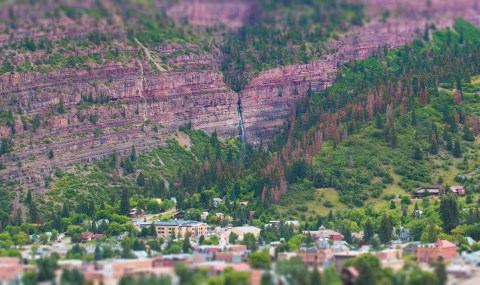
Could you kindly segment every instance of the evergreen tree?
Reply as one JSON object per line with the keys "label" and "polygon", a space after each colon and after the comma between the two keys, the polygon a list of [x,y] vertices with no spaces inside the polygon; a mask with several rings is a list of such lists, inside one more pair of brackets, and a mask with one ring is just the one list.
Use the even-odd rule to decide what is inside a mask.
{"label": "evergreen tree", "polygon": [[31,223],[38,223],[40,220],[36,204],[34,201],[32,201],[29,206],[29,210],[30,218]]}
{"label": "evergreen tree", "polygon": [[322,283],[322,278],[317,266],[314,266],[314,269],[312,273],[311,272],[310,284],[313,285],[321,285]]}
{"label": "evergreen tree", "polygon": [[183,253],[189,253],[191,249],[190,239],[190,235],[191,234],[187,233],[184,238],[182,246],[183,250]]}
{"label": "evergreen tree", "polygon": [[443,223],[443,228],[446,233],[450,233],[452,229],[454,229],[459,223],[459,212],[457,200],[456,196],[448,194],[450,195],[444,195],[441,200],[439,211],[440,211],[440,217]]}
{"label": "evergreen tree", "polygon": [[443,260],[443,257],[439,257],[439,260],[435,263],[434,264],[434,272],[438,279],[439,283],[437,284],[442,285],[443,285],[447,284],[447,280],[448,278],[445,264]]}
{"label": "evergreen tree", "polygon": [[64,218],[68,218],[70,215],[67,203],[64,203],[63,206],[62,213],[62,217]]}
{"label": "evergreen tree", "polygon": [[367,244],[370,243],[370,242],[374,236],[374,229],[372,224],[370,220],[371,219],[367,219],[367,220],[364,226],[364,232],[363,239]]}
{"label": "evergreen tree", "polygon": [[436,140],[431,140],[430,144],[430,148],[429,149],[430,153],[434,155],[438,154],[438,145]]}
{"label": "evergreen tree", "polygon": [[414,157],[412,157],[416,160],[420,160],[419,161],[423,159],[423,158],[422,152],[419,146],[416,146],[415,148]]}
{"label": "evergreen tree", "polygon": [[411,117],[411,124],[414,128],[415,127],[417,126],[417,122],[415,108],[412,110]]}
{"label": "evergreen tree", "polygon": [[453,146],[452,145],[452,139],[450,135],[447,135],[445,141],[446,139],[446,148],[448,151],[452,150]]}
{"label": "evergreen tree", "polygon": [[427,228],[427,236],[428,240],[427,241],[428,243],[432,243],[436,241],[437,237],[437,233],[435,227],[436,226],[432,223],[431,222]]}
{"label": "evergreen tree", "polygon": [[390,242],[392,238],[393,234],[393,226],[391,217],[384,214],[381,220],[379,231],[379,237],[382,244],[384,244]]}
{"label": "evergreen tree", "polygon": [[132,145],[130,156],[130,160],[132,161],[136,161],[137,159],[137,157],[135,147],[136,146]]}
{"label": "evergreen tree", "polygon": [[50,149],[48,153],[48,157],[49,159],[53,159],[54,158],[54,154],[53,149]]}
{"label": "evergreen tree", "polygon": [[456,140],[454,145],[453,152],[454,157],[458,158],[462,157],[462,153],[460,144],[459,140]]}
{"label": "evergreen tree", "polygon": [[145,178],[143,174],[141,173],[140,172],[138,176],[137,177],[137,181],[136,179],[137,185],[138,185],[142,187],[145,186]]}
{"label": "evergreen tree", "polygon": [[94,260],[97,261],[101,260],[103,259],[103,255],[102,251],[100,247],[100,243],[97,243],[96,248],[95,246],[94,256]]}
{"label": "evergreen tree", "polygon": [[120,207],[120,214],[128,216],[128,215],[130,212],[130,197],[127,189],[125,187],[122,191]]}
{"label": "evergreen tree", "polygon": [[59,104],[57,108],[57,112],[60,114],[63,114],[65,112],[63,99],[64,98],[60,97],[59,102]]}
{"label": "evergreen tree", "polygon": [[150,223],[152,224],[150,225],[148,231],[148,235],[156,238],[157,236],[156,228],[155,227],[154,223]]}
{"label": "evergreen tree", "polygon": [[475,137],[473,133],[470,129],[467,124],[464,124],[463,132],[464,134],[463,136],[464,140],[469,141],[475,141]]}

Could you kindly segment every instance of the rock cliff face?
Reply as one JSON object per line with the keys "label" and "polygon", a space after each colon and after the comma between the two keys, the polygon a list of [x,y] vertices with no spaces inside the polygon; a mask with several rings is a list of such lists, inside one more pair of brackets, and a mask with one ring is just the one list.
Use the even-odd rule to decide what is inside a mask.
{"label": "rock cliff face", "polygon": [[[480,24],[477,0],[460,0],[453,7],[448,0],[435,0],[430,7],[413,0],[405,1],[395,0],[363,0],[368,4],[373,4],[368,12],[371,19],[369,23],[342,36],[337,40],[326,44],[327,52],[323,58],[306,64],[281,67],[261,72],[238,94],[228,88],[219,69],[220,52],[216,51],[206,52],[194,45],[167,45],[144,51],[145,57],[134,57],[131,61],[103,64],[92,64],[89,70],[68,68],[45,73],[37,72],[7,74],[0,76],[0,109],[14,111],[15,125],[14,130],[4,124],[0,125],[0,137],[6,138],[16,135],[13,152],[0,158],[8,168],[0,171],[0,181],[16,180],[30,185],[35,182],[39,182],[55,168],[67,166],[75,162],[88,162],[105,157],[114,150],[127,155],[133,143],[139,151],[148,150],[162,144],[167,136],[181,125],[191,122],[193,127],[211,132],[215,130],[223,137],[239,135],[239,129],[244,128],[247,141],[254,143],[270,139],[273,132],[281,125],[298,100],[305,96],[309,87],[314,91],[321,90],[333,83],[338,66],[352,59],[364,59],[381,47],[394,48],[405,44],[422,35],[425,24],[435,24],[439,29],[451,25],[454,19],[461,16]],[[178,21],[188,20],[193,25],[208,26],[228,23],[230,28],[238,28],[250,19],[254,5],[252,1],[183,0],[169,7],[167,13]],[[32,131],[31,122],[35,115],[39,115],[40,125],[36,131]],[[384,9],[391,11],[391,17],[382,22],[379,16]],[[160,56],[168,56],[166,63],[176,68],[163,68]],[[64,102],[64,112],[57,112],[60,102]],[[52,149],[55,155],[53,159],[48,159],[48,153]],[[424,16],[427,12],[430,16],[427,22]],[[194,50],[183,54],[181,50]],[[131,53],[138,53],[141,46]]]}
{"label": "rock cliff face", "polygon": [[[213,62],[212,56],[199,56],[175,57],[175,62],[180,65],[182,61],[189,62],[189,69],[178,71],[154,71],[149,62],[139,60],[124,64],[112,64],[93,67],[90,71],[67,69],[44,74],[37,73],[5,75],[0,78],[0,94],[5,100],[1,101],[0,107],[6,109],[13,104],[20,110],[24,110],[26,115],[39,114],[43,126],[34,132],[28,124],[25,131],[19,115],[15,124],[16,144],[15,151],[4,158],[9,166],[0,176],[3,181],[21,178],[29,182],[38,181],[53,168],[81,161],[87,162],[109,155],[114,149],[120,152],[127,151],[133,143],[141,150],[147,150],[151,147],[162,143],[161,138],[182,125],[191,121],[193,127],[211,132],[216,129],[221,136],[234,136],[238,128],[237,109],[237,94],[228,89],[223,80],[223,75],[217,69],[206,69],[203,65],[204,61]],[[108,97],[108,102],[84,107],[78,102],[90,97],[93,101]],[[59,114],[54,111],[61,99],[64,103],[65,113]],[[1,135],[7,137],[13,134],[12,128],[3,127],[0,131]],[[51,148],[56,156],[51,162],[47,158],[47,154]],[[14,161],[24,161],[21,167],[15,166]],[[32,157],[37,159],[32,162],[27,161]]]}
{"label": "rock cliff face", "polygon": [[[267,140],[276,129],[283,124],[286,116],[298,100],[304,96],[310,84],[313,91],[325,88],[333,83],[337,67],[352,59],[365,59],[380,48],[387,46],[390,50],[412,42],[415,38],[422,37],[425,26],[433,24],[439,29],[451,26],[456,18],[461,17],[480,25],[480,11],[478,1],[470,0],[461,0],[455,4],[447,0],[433,0],[431,6],[419,1],[381,0],[362,0],[367,6],[371,21],[363,27],[356,28],[336,41],[329,42],[325,45],[330,51],[324,59],[315,61],[305,65],[298,65],[282,67],[260,72],[241,93],[241,97],[247,140],[257,144],[262,138]],[[390,11],[393,16],[385,20],[378,20],[384,10]],[[427,14],[429,15],[429,19],[425,20]]]}

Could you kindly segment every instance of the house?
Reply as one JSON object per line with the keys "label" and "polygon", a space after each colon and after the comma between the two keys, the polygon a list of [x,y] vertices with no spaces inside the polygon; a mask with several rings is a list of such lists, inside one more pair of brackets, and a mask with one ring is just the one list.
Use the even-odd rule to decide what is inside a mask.
{"label": "house", "polygon": [[420,218],[423,214],[423,211],[421,210],[414,210],[414,215],[416,218]]}
{"label": "house", "polygon": [[203,221],[207,219],[209,214],[208,212],[202,212],[201,216],[200,214],[200,219]]}
{"label": "house", "polygon": [[424,187],[419,187],[414,194],[413,192],[411,196],[414,199],[420,199],[424,197],[432,197],[437,198],[441,196],[442,192],[442,185],[434,185],[430,186]]}
{"label": "house", "polygon": [[300,226],[300,222],[296,220],[288,220],[290,221],[285,221],[284,225],[285,224],[287,226],[296,227],[296,228]]}
{"label": "house", "polygon": [[249,203],[245,201],[241,201],[243,202],[240,202],[240,206],[243,207],[247,206],[248,204]]}
{"label": "house", "polygon": [[265,224],[265,227],[274,227],[278,230],[280,228],[281,222],[282,221],[271,221],[267,224]]}
{"label": "house", "polygon": [[84,242],[88,242],[92,240],[92,237],[95,235],[91,232],[89,231],[85,231],[80,234],[81,236],[81,241]]}
{"label": "house", "polygon": [[402,227],[399,232],[398,236],[399,240],[400,240],[404,243],[411,241],[411,233],[410,229]]}
{"label": "house", "polygon": [[455,195],[460,196],[465,196],[466,194],[466,187],[462,185],[463,186],[452,186],[449,188],[449,192]]}
{"label": "house", "polygon": [[417,253],[417,258],[418,262],[428,263],[432,261],[437,261],[441,256],[445,262],[449,262],[458,255],[457,250],[457,246],[449,241],[437,239],[437,243],[423,244],[418,246]]}
{"label": "house", "polygon": [[221,203],[223,202],[221,198],[213,198],[213,206],[216,207]]}
{"label": "house", "polygon": [[403,251],[403,255],[411,255],[416,256],[417,254],[417,250],[420,244],[419,242],[409,242],[411,243],[407,243],[400,246],[401,247]]}
{"label": "house", "polygon": [[184,219],[185,215],[185,212],[181,211],[177,212],[176,214],[174,214],[173,218],[176,220],[180,220]]}
{"label": "house", "polygon": [[223,220],[225,216],[224,215],[223,213],[215,213],[215,217],[216,219]]}

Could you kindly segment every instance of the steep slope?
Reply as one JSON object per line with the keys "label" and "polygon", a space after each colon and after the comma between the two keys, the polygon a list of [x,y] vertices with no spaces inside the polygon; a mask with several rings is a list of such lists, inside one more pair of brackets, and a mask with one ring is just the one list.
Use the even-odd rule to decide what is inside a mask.
{"label": "steep slope", "polygon": [[[439,28],[450,26],[454,17],[463,16],[478,21],[478,8],[475,1],[462,0],[461,5],[453,7],[446,1],[433,1],[430,7],[411,1],[365,1],[370,21],[363,27],[356,27],[344,35],[330,35],[330,40],[319,48],[307,42],[307,63],[278,67],[281,63],[270,64],[249,73],[245,86],[238,92],[231,91],[232,82],[222,74],[222,51],[213,42],[221,37],[208,35],[204,30],[194,31],[179,25],[182,21],[201,26],[210,26],[232,22],[231,30],[255,21],[257,4],[252,1],[203,1],[167,3],[162,1],[146,1],[146,6],[130,6],[129,1],[102,1],[99,7],[98,1],[67,1],[56,10],[54,1],[16,6],[12,11],[4,7],[0,10],[2,19],[11,26],[1,34],[5,44],[18,43],[5,49],[0,80],[1,134],[8,153],[1,155],[0,181],[15,181],[40,190],[45,189],[43,181],[58,167],[66,167],[77,162],[91,162],[105,157],[115,150],[124,156],[134,144],[140,152],[165,143],[163,137],[190,121],[193,127],[210,132],[216,129],[221,137],[236,136],[242,128],[247,142],[258,144],[261,140],[268,141],[309,88],[315,93],[332,84],[339,66],[353,58],[363,59],[384,46],[394,48],[409,42],[422,34],[427,22]],[[163,10],[179,23],[175,25],[162,16],[150,16],[147,11]],[[135,21],[126,21],[133,16],[122,14],[126,6],[131,10]],[[223,14],[215,10],[225,6],[228,12]],[[389,17],[382,17],[384,9],[391,11]],[[76,28],[88,24],[90,30]],[[68,36],[72,40],[54,41]],[[299,47],[292,46],[289,52],[295,52]],[[430,13],[428,21],[424,20],[425,13]],[[49,10],[58,11],[51,16]],[[43,28],[37,30],[38,22]]]}

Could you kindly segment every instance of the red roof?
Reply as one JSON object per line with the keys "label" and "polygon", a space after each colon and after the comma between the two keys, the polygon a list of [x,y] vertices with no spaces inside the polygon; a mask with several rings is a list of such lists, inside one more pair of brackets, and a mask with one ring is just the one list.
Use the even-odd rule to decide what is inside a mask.
{"label": "red roof", "polygon": [[437,242],[435,244],[436,246],[440,246],[442,248],[447,248],[456,247],[456,245],[446,240],[443,240],[437,239]]}

